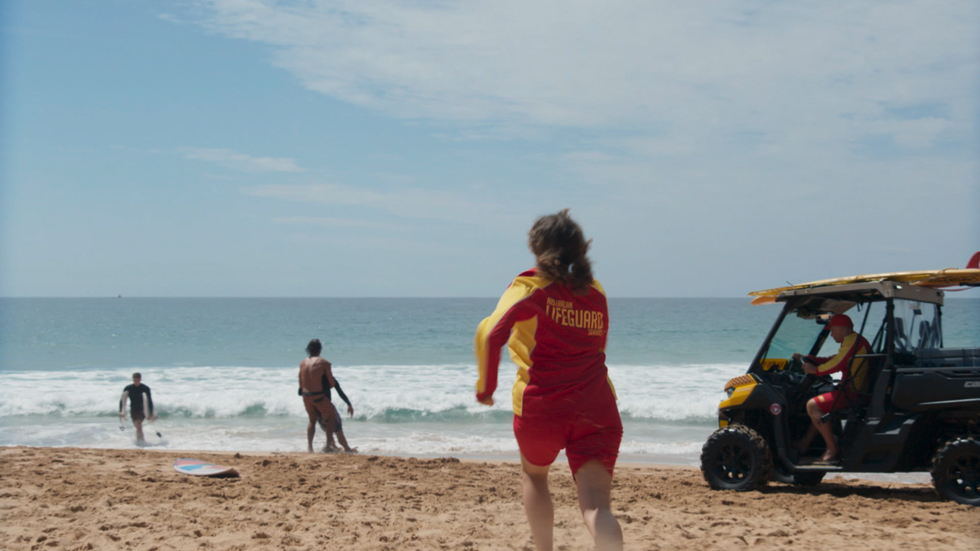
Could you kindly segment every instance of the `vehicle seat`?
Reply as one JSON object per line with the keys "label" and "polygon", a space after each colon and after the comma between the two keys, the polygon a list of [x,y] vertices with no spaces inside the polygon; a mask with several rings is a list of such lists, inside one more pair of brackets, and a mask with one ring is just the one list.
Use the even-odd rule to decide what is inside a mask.
{"label": "vehicle seat", "polygon": [[[878,378],[885,364],[886,354],[868,354],[854,356],[851,362],[866,360],[861,369],[868,369],[865,379],[865,389],[862,391],[851,388],[850,390],[858,395],[859,399],[852,402],[849,407],[843,408],[822,416],[825,422],[830,421],[840,428],[839,441],[842,450],[848,450],[860,433],[864,425],[863,421],[867,419],[867,414]],[[848,380],[847,385],[853,385],[853,378]]]}
{"label": "vehicle seat", "polygon": [[865,354],[852,357],[848,370],[856,362],[865,360],[856,375],[860,375],[860,370],[868,370],[865,379],[865,388],[861,390],[853,388],[855,377],[850,377],[841,389],[857,394],[860,399],[853,401],[849,407],[843,408],[824,415],[822,419],[845,419],[849,421],[863,418],[873,395],[876,382],[885,362],[886,354]]}
{"label": "vehicle seat", "polygon": [[928,321],[923,320],[919,326],[920,339],[916,349],[917,352],[923,349],[932,349],[939,348],[941,340],[938,324],[932,324]]}

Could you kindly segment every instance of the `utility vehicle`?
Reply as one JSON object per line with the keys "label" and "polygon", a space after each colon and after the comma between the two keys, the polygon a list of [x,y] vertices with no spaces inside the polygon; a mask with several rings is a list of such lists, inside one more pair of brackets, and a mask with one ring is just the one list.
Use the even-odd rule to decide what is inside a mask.
{"label": "utility vehicle", "polygon": [[[950,270],[855,276],[757,292],[753,303],[780,303],[784,306],[745,375],[730,379],[724,388],[728,396],[719,406],[719,429],[710,436],[702,448],[701,467],[705,479],[713,489],[753,490],[772,480],[799,485],[817,485],[827,473],[881,473],[929,471],[941,497],[980,507],[980,326],[970,337],[975,348],[944,348],[942,313],[945,286],[980,286],[980,269]],[[819,434],[808,449],[799,453],[794,446],[813,423],[806,412],[806,401],[835,387],[834,379],[804,374],[801,362],[792,358],[794,352],[816,356],[832,356],[839,350],[825,326],[830,315],[846,313],[853,319],[854,329],[871,343],[871,353],[852,358],[866,369],[864,391],[849,407],[824,415],[822,421],[831,423],[841,452],[837,462],[817,461],[826,449]]]}

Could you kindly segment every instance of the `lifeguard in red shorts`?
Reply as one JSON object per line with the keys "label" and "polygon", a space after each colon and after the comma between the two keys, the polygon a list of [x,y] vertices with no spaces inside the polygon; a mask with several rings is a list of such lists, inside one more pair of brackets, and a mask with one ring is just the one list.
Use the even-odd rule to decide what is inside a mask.
{"label": "lifeguard in red shorts", "polygon": [[841,343],[840,349],[835,356],[827,358],[816,358],[795,353],[792,358],[803,361],[804,373],[819,376],[842,372],[841,382],[835,390],[816,396],[807,402],[807,412],[813,423],[807,433],[797,446],[797,451],[804,452],[809,446],[818,431],[826,443],[826,451],[822,457],[822,461],[836,461],[840,452],[830,424],[822,421],[821,417],[825,414],[848,407],[861,398],[859,392],[867,392],[867,360],[863,359],[851,362],[855,356],[871,353],[871,346],[865,338],[854,331],[852,321],[847,315],[839,314],[831,317],[827,325],[835,342]]}
{"label": "lifeguard in red shorts", "polygon": [[506,344],[519,372],[512,391],[514,415],[513,429],[521,452],[523,502],[537,550],[552,550],[554,513],[548,482],[548,470],[564,448],[578,489],[579,503],[583,518],[599,550],[623,549],[622,531],[610,508],[612,478],[622,436],[622,425],[612,385],[608,378],[604,352],[608,329],[608,306],[601,284],[594,280],[586,253],[589,246],[579,226],[564,211],[538,219],[529,232],[529,247],[536,258],[536,268],[520,274],[505,291],[492,315],[481,322],[475,335],[475,348],[479,372],[476,388],[477,401],[493,406],[502,346]]}

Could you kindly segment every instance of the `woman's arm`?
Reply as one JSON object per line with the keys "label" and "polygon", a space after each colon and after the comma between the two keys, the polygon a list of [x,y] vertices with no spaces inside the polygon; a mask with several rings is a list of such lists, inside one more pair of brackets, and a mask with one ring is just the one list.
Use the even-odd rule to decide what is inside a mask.
{"label": "woman's arm", "polygon": [[520,305],[523,300],[530,296],[535,288],[527,285],[518,284],[519,279],[514,281],[501,298],[493,314],[480,323],[475,334],[474,345],[478,369],[478,380],[476,386],[476,400],[486,405],[493,405],[492,397],[496,388],[501,349],[507,342],[514,324],[520,320]]}

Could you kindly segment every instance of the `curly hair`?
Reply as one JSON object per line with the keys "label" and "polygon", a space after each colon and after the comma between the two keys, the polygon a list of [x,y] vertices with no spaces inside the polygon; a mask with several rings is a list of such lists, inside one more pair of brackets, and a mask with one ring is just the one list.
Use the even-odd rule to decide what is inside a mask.
{"label": "curly hair", "polygon": [[564,209],[557,213],[540,217],[529,230],[528,243],[531,252],[535,255],[537,268],[545,276],[564,283],[577,293],[584,293],[593,281],[591,263],[587,255],[592,240],[586,240],[581,228],[568,214],[568,209]]}

